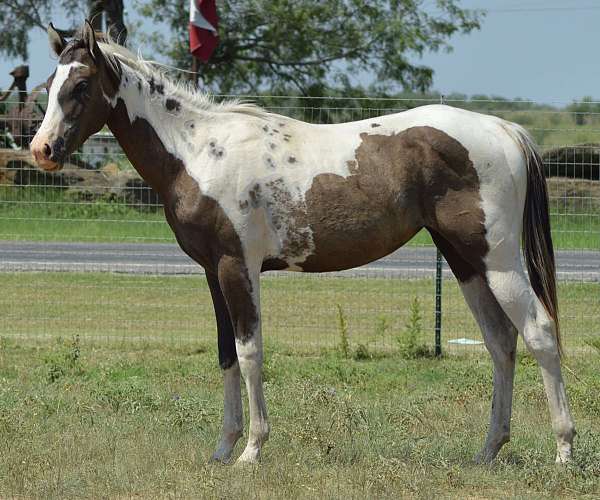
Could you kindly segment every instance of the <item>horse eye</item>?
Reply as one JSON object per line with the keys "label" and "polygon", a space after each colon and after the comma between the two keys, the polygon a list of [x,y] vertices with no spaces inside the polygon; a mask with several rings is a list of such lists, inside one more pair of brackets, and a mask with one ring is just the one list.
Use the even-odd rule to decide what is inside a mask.
{"label": "horse eye", "polygon": [[86,91],[87,91],[88,86],[88,82],[84,80],[77,83],[73,91],[76,94],[82,94]]}

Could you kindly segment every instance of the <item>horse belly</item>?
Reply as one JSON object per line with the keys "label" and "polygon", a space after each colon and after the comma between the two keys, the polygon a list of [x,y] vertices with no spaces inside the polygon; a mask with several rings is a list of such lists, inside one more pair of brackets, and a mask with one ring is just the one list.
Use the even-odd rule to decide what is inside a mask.
{"label": "horse belly", "polygon": [[351,176],[347,178],[332,174],[322,174],[315,179],[310,190],[306,194],[306,213],[314,247],[310,256],[298,266],[305,272],[321,272],[343,270],[363,265],[378,259],[396,250],[414,236],[421,227],[417,200],[409,192],[393,190],[385,179],[378,178],[368,179]]}

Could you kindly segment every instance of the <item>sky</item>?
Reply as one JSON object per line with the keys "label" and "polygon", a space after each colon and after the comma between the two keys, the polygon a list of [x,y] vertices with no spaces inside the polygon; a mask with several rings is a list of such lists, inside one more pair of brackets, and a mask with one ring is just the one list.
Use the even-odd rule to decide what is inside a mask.
{"label": "sky", "polygon": [[[434,68],[434,89],[444,94],[459,92],[469,95],[481,94],[502,96],[508,98],[525,98],[546,103],[564,103],[590,96],[600,98],[600,2],[596,0],[461,0],[461,7],[487,10],[481,29],[468,35],[456,35],[451,38],[452,52],[427,53],[414,61]],[[30,32],[30,87],[44,81],[54,69],[56,62],[48,46],[46,33],[37,29]],[[7,88],[12,80],[8,74],[21,60],[7,60],[3,57],[0,61],[0,88]],[[435,10],[435,0],[423,0],[424,8]],[[64,25],[58,16],[55,25]],[[126,8],[133,2],[125,0]]]}

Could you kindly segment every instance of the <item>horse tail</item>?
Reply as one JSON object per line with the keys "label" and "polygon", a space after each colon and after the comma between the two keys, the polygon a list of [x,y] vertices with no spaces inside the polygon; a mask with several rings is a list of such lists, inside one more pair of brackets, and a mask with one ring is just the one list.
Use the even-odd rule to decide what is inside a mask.
{"label": "horse tail", "polygon": [[535,143],[528,133],[520,125],[510,124],[510,133],[521,147],[526,161],[527,177],[527,185],[523,218],[522,234],[523,252],[529,276],[530,283],[537,297],[541,301],[550,317],[554,321],[556,338],[559,354],[562,355],[556,283],[555,259],[551,232],[547,186],[545,178],[543,161]]}

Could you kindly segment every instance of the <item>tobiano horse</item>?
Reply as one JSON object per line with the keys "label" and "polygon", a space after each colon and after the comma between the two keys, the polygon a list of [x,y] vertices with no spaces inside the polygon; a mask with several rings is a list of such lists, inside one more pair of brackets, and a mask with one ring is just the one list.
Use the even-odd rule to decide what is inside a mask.
{"label": "tobiano horse", "polygon": [[[253,105],[234,102],[215,104],[204,95],[175,84],[154,67],[120,46],[98,40],[88,22],[68,44],[50,25],[48,41],[60,60],[48,83],[48,109],[30,147],[40,167],[47,171],[59,170],[64,159],[106,123],[141,176],[161,195],[166,218],[182,249],[205,269],[216,315],[219,359],[224,381],[224,414],[222,434],[213,459],[227,463],[243,431],[241,375],[247,385],[249,417],[248,442],[239,462],[257,462],[269,431],[261,374],[263,361],[259,280],[262,271],[328,272],[360,266],[393,252],[425,227],[448,262],[479,325],[493,361],[493,395],[489,432],[477,462],[490,462],[509,439],[516,346],[519,333],[541,368],[557,445],[557,462],[570,460],[575,432],[561,373],[558,312],[547,194],[542,162],[532,140],[520,126],[501,119],[441,105],[432,105],[373,119],[333,125],[313,125],[265,111]],[[524,270],[521,257],[521,238],[528,274]]]}

